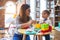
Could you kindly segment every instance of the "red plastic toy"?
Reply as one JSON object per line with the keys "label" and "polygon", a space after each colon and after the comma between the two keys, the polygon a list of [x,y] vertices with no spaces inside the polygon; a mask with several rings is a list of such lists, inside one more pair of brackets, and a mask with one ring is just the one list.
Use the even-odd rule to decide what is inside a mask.
{"label": "red plastic toy", "polygon": [[52,30],[52,25],[51,27],[50,25],[48,30],[41,30],[42,33],[51,32]]}

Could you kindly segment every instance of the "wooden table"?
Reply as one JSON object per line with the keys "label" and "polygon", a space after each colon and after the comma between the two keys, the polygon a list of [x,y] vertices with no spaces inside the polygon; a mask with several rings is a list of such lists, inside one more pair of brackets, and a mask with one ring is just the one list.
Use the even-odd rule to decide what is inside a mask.
{"label": "wooden table", "polygon": [[[40,33],[34,34],[34,37],[36,37],[37,35],[38,39],[36,40],[42,40],[42,36],[45,35],[50,34],[52,32],[48,32],[46,33],[42,34],[44,33]],[[21,40],[25,40],[25,38],[27,34],[25,34],[26,30],[27,29],[19,29],[18,32],[22,34],[23,34],[23,39]]]}
{"label": "wooden table", "polygon": [[56,27],[54,33],[54,40],[60,40],[60,28],[58,27]]}

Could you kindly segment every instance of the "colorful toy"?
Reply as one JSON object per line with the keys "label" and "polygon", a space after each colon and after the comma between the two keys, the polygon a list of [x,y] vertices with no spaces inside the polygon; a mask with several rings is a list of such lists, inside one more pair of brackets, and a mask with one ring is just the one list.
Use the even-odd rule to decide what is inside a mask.
{"label": "colorful toy", "polygon": [[45,24],[41,24],[41,32],[46,33],[47,32],[51,32],[52,31],[52,27],[48,24],[44,23]]}
{"label": "colorful toy", "polygon": [[35,28],[38,29],[42,28],[41,27],[41,24],[37,24],[39,23],[35,24]]}
{"label": "colorful toy", "polygon": [[41,25],[41,30],[43,30],[44,31],[49,29],[49,24],[44,24],[46,23],[42,24]]}

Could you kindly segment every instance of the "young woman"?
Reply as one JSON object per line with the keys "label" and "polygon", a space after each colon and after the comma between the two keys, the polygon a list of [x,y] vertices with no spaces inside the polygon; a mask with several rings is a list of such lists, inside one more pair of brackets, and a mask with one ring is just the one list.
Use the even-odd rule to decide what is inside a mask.
{"label": "young woman", "polygon": [[[22,40],[23,35],[18,32],[17,30],[20,28],[27,28],[33,23],[35,23],[35,21],[31,19],[29,15],[30,15],[30,6],[26,4],[23,4],[21,7],[20,12],[16,19],[16,26],[15,33],[13,37],[13,40]],[[29,35],[26,35],[26,40],[30,40],[30,39]]]}

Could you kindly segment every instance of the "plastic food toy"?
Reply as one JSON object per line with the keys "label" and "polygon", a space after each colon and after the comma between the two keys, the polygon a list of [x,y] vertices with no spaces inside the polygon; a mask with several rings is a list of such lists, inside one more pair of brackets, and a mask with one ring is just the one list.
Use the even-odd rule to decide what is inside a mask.
{"label": "plastic food toy", "polygon": [[41,24],[37,24],[39,23],[35,24],[35,29],[40,29],[41,28]]}

